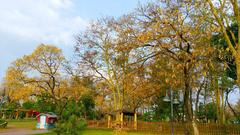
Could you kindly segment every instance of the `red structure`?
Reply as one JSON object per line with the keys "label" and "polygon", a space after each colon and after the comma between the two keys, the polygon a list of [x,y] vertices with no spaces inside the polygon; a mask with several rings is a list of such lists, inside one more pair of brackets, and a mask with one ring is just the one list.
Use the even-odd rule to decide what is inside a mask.
{"label": "red structure", "polygon": [[40,113],[37,117],[38,122],[37,124],[37,128],[42,129],[46,129],[53,128],[55,127],[55,123],[57,120],[57,116],[53,113]]}
{"label": "red structure", "polygon": [[38,116],[40,113],[38,111],[34,110],[30,110],[26,113],[28,113],[28,116],[33,117],[33,118]]}

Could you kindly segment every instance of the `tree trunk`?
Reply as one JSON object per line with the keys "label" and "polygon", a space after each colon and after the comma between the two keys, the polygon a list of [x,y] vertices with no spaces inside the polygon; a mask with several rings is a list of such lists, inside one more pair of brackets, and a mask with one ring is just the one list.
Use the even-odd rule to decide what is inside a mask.
{"label": "tree trunk", "polygon": [[221,102],[221,95],[218,82],[218,78],[215,76],[213,80],[214,82],[213,81],[214,85],[214,92],[216,101],[217,111],[217,115],[218,121],[220,124],[224,124],[223,111],[223,109],[221,105],[222,105]]}
{"label": "tree trunk", "polygon": [[190,79],[187,67],[185,65],[184,70],[184,79],[185,83],[184,81],[185,85],[184,98],[184,111],[186,115],[186,119],[189,123],[190,122],[193,120],[192,105],[191,107],[190,96],[190,90],[191,92],[190,83]]}
{"label": "tree trunk", "polygon": [[230,91],[227,91],[226,96],[226,101],[230,109],[236,118],[237,116],[238,118],[238,114],[233,108],[229,102],[228,97]]}
{"label": "tree trunk", "polygon": [[192,92],[191,94],[190,80],[189,71],[187,66],[188,64],[184,66],[184,81],[185,85],[184,100],[184,108],[186,116],[186,120],[187,122],[191,122],[192,124],[193,130],[193,134],[195,135],[199,135],[199,131],[194,119],[193,118],[192,102],[192,97],[191,99],[192,95],[191,96]]}
{"label": "tree trunk", "polygon": [[[238,54],[235,58],[236,63],[237,77],[237,83],[239,87],[240,85],[240,49],[238,49]],[[239,46],[238,48],[240,48]]]}
{"label": "tree trunk", "polygon": [[194,116],[193,111],[193,93],[191,89],[190,90],[190,103],[192,115]]}
{"label": "tree trunk", "polygon": [[224,98],[225,100],[224,95],[224,91],[225,90],[221,89],[221,97],[222,101],[221,104],[222,102],[221,107],[221,114],[222,124],[225,124],[226,119],[225,114],[225,103]]}
{"label": "tree trunk", "polygon": [[[203,103],[204,107],[204,114],[206,114],[207,110],[206,111],[206,106],[207,94],[207,90],[208,86],[207,88],[208,84],[209,83],[206,83],[205,87],[204,90],[205,88],[204,93],[204,99]],[[206,115],[204,117],[206,121],[207,123],[208,121]]]}
{"label": "tree trunk", "polygon": [[201,91],[201,87],[197,92],[195,106],[195,111],[198,112],[199,112],[199,108],[198,103],[199,105],[199,98]]}

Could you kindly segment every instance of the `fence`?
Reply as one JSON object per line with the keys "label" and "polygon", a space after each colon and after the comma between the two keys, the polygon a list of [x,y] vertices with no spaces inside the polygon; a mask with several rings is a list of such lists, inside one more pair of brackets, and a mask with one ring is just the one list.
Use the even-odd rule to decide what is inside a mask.
{"label": "fence", "polygon": [[[137,130],[134,129],[134,123],[132,122],[124,122],[123,125],[123,129],[130,131],[139,132],[149,134],[155,134],[168,135],[171,133],[172,127],[173,126],[174,131],[175,135],[189,135],[193,134],[193,127],[191,123],[173,123],[173,125],[172,126],[170,122],[148,122],[138,121],[137,126]],[[240,135],[240,125],[226,125],[212,124],[202,123],[198,123],[197,125],[199,132],[200,135]],[[87,124],[88,128],[96,128],[107,129],[108,127],[108,122],[106,121],[88,121]],[[111,128],[114,128],[114,123],[112,123],[113,127],[112,125]]]}

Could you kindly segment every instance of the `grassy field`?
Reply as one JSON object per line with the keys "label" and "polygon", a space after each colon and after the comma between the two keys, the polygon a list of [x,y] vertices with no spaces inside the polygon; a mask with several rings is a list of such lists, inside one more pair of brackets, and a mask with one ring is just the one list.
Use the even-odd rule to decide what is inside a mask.
{"label": "grassy field", "polygon": [[[7,128],[4,129],[0,129],[0,132],[3,132],[10,129],[10,130],[13,129],[29,129],[33,130],[37,128],[36,127],[37,121],[35,120],[7,120],[8,124]],[[112,130],[107,130],[91,129],[87,129],[80,132],[82,133],[80,134],[85,135],[116,135],[114,131]],[[137,133],[131,132],[127,132],[122,135],[145,135],[145,133]],[[37,135],[56,135],[56,133],[50,132],[49,133],[41,134],[34,134]]]}
{"label": "grassy field", "polygon": [[[37,131],[36,128],[37,121],[35,120],[7,120],[8,124],[7,128],[0,128],[0,133],[5,132],[12,131],[16,129],[18,130],[23,129],[27,129],[33,131]],[[92,129],[87,129],[82,131],[81,130],[81,135],[119,135],[121,134],[116,134],[115,131],[111,130]],[[149,134],[141,132],[124,132],[124,133],[120,135],[152,135],[154,134]],[[50,131],[49,133],[41,134],[34,134],[37,135],[55,135],[57,134]],[[167,134],[169,135],[171,133]],[[203,135],[202,132],[201,135]],[[177,135],[176,132],[175,134]],[[179,135],[179,133],[177,134]]]}
{"label": "grassy field", "polygon": [[[83,135],[112,135],[113,133],[113,131],[103,130],[85,130],[81,132],[82,134]],[[38,134],[34,134],[37,135],[56,135],[56,133],[50,132],[52,133]]]}
{"label": "grassy field", "polygon": [[[87,129],[82,131],[81,130],[81,135],[116,135],[116,133],[114,131],[110,130],[105,130],[91,129]],[[131,132],[126,132],[121,135],[153,135],[151,134],[141,133]],[[40,134],[34,134],[37,135],[56,135],[56,133],[54,133],[50,132],[52,133]]]}
{"label": "grassy field", "polygon": [[37,121],[35,120],[7,120],[8,124],[6,128],[0,128],[0,132],[3,132],[10,129],[32,129],[32,130],[36,129],[36,127]]}
{"label": "grassy field", "polygon": [[0,128],[0,133],[4,132],[8,132],[9,130],[20,129],[26,129],[35,130],[36,128],[37,121],[35,120],[7,120],[8,124],[6,128]]}
{"label": "grassy field", "polygon": [[21,128],[32,129],[36,129],[36,127],[37,121],[35,120],[8,120],[8,124],[7,128],[10,129],[8,128],[12,129]]}

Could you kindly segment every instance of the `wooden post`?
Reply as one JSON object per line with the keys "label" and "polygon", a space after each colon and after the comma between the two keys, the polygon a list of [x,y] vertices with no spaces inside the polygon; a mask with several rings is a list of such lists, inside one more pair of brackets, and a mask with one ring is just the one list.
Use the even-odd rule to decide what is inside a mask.
{"label": "wooden post", "polygon": [[16,119],[18,119],[19,115],[19,111],[17,109],[16,111]]}
{"label": "wooden post", "polygon": [[5,119],[6,117],[6,115],[4,111],[3,114],[2,119]]}
{"label": "wooden post", "polygon": [[137,130],[137,113],[135,111],[134,116],[134,129]]}
{"label": "wooden post", "polygon": [[2,119],[3,116],[3,112],[4,111],[0,110],[0,115]]}
{"label": "wooden post", "polygon": [[26,112],[26,118],[28,118],[28,111],[24,111]]}
{"label": "wooden post", "polygon": [[121,124],[121,128],[123,128],[123,113],[124,112],[120,113],[120,118]]}
{"label": "wooden post", "polygon": [[108,128],[111,128],[111,115],[108,115]]}

